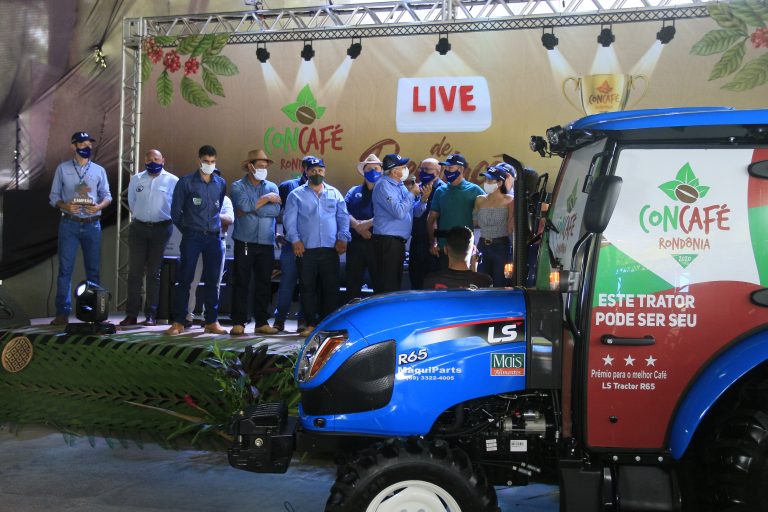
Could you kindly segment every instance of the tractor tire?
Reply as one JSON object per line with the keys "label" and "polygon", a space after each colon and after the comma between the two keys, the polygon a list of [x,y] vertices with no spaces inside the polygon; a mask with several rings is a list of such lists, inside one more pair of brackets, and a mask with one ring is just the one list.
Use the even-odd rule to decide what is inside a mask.
{"label": "tractor tire", "polygon": [[768,511],[768,410],[742,408],[735,411],[714,427],[710,445],[704,447],[704,459],[707,475],[707,488],[705,492],[714,511]]}
{"label": "tractor tire", "polygon": [[325,508],[326,512],[483,512],[494,512],[498,511],[495,490],[490,486],[481,469],[474,468],[467,454],[442,440],[430,441],[412,438],[405,440],[394,439],[376,445],[361,452],[349,463],[340,468]]}

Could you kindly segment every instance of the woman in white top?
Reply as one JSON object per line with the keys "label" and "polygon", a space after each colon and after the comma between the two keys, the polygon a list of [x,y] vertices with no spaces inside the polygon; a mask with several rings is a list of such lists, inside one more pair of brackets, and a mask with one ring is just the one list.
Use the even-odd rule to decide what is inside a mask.
{"label": "woman in white top", "polygon": [[484,189],[487,195],[476,197],[474,211],[477,225],[480,229],[480,236],[477,247],[482,259],[478,267],[479,272],[488,274],[493,278],[493,287],[503,287],[507,285],[507,281],[504,275],[504,268],[505,264],[512,262],[512,246],[510,240],[514,224],[514,198],[512,194],[514,179],[514,170],[506,164],[488,167],[488,170],[480,175],[485,177]]}

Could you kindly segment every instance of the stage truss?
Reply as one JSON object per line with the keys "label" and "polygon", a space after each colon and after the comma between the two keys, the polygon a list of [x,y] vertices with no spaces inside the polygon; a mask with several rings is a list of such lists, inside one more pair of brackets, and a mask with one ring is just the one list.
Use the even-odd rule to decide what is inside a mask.
{"label": "stage truss", "polygon": [[297,8],[265,9],[237,12],[126,19],[123,25],[123,41],[119,152],[120,160],[116,258],[117,268],[113,290],[118,308],[124,306],[127,290],[127,222],[123,222],[123,209],[128,210],[127,188],[131,175],[141,170],[142,161],[139,154],[141,105],[140,56],[142,38],[149,36],[165,36],[180,37],[202,34],[229,34],[228,44],[245,44],[424,35],[508,30],[545,29],[570,26],[605,25],[709,17],[705,3],[699,0],[565,0],[558,1],[546,0],[515,1],[499,0],[405,0],[399,1],[318,6]]}

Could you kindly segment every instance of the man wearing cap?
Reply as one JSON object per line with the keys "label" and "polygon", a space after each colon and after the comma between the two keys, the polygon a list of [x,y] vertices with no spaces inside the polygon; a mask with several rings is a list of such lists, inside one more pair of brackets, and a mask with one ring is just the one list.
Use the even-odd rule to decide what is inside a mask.
{"label": "man wearing cap", "polygon": [[56,306],[56,315],[51,325],[64,325],[68,323],[68,317],[71,311],[71,277],[74,267],[78,244],[82,249],[86,279],[99,284],[100,274],[101,211],[111,203],[111,196],[105,169],[91,160],[94,139],[86,132],[75,132],[71,138],[71,146],[74,153],[73,159],[60,163],[56,169],[49,198],[52,206],[59,209],[61,213],[58,235],[58,249],[59,269],[57,281]]}
{"label": "man wearing cap", "polygon": [[141,302],[141,289],[146,274],[146,293],[144,306],[145,320],[142,325],[151,326],[156,325],[156,315],[159,298],[160,276],[164,250],[173,232],[171,217],[171,205],[174,191],[178,178],[164,169],[165,159],[159,150],[150,148],[145,157],[145,170],[132,176],[128,188],[128,202],[132,217],[128,233],[129,259],[128,286],[126,308],[126,317],[120,322],[121,326],[136,325]]}
{"label": "man wearing cap", "polygon": [[480,271],[493,277],[493,287],[503,287],[507,285],[504,269],[505,265],[512,262],[512,245],[509,237],[512,233],[514,225],[514,199],[510,193],[513,182],[513,178],[506,168],[506,164],[500,164],[486,168],[486,172],[481,174],[485,179],[483,187],[487,195],[478,196],[475,201],[475,209],[477,225],[480,229],[480,238],[478,242],[478,250],[483,257],[479,267]]}
{"label": "man wearing cap", "polygon": [[374,186],[382,174],[381,162],[375,154],[371,154],[363,161],[358,163],[357,170],[364,179],[362,184],[351,188],[345,196],[345,200],[350,218],[350,225],[352,238],[347,251],[346,259],[347,301],[360,296],[366,270],[371,278],[376,274],[374,245],[372,239],[373,215],[372,193]]}
{"label": "man wearing cap", "polygon": [[419,170],[420,194],[414,206],[414,214],[409,253],[409,275],[412,289],[423,289],[423,283],[425,275],[440,270],[439,258],[430,253],[429,239],[427,235],[427,218],[435,192],[446,184],[440,179],[441,169],[439,161],[434,158],[426,158],[420,163]]}
{"label": "man wearing cap", "polygon": [[206,144],[200,148],[198,154],[200,165],[196,171],[179,179],[174,191],[171,210],[171,216],[174,224],[182,234],[178,272],[171,315],[173,323],[166,333],[172,335],[184,332],[189,297],[190,285],[193,279],[197,259],[202,253],[203,263],[203,279],[206,284],[204,301],[205,305],[205,324],[204,329],[205,333],[224,334],[228,332],[219,325],[218,318],[219,294],[216,286],[208,286],[209,283],[218,283],[224,252],[224,244],[221,238],[221,223],[220,214],[225,195],[226,183],[224,179],[214,173],[216,166],[216,149]]}
{"label": "man wearing cap", "polygon": [[242,166],[247,173],[245,177],[233,183],[231,189],[232,200],[235,208],[235,224],[233,233],[234,245],[234,285],[232,313],[233,327],[229,334],[236,335],[244,334],[252,272],[254,276],[252,300],[254,308],[255,326],[255,334],[274,334],[279,331],[268,324],[269,314],[268,310],[271,300],[271,278],[274,262],[275,226],[281,203],[277,185],[267,179],[268,172],[267,167],[274,162],[260,149],[250,151]]}
{"label": "man wearing cap", "polygon": [[378,294],[400,290],[402,279],[406,242],[411,233],[415,197],[420,193],[419,186],[413,181],[407,189],[404,183],[410,174],[406,164],[411,160],[396,154],[389,154],[384,157],[382,167],[384,176],[375,186],[373,192],[373,203],[374,213],[373,236],[376,258],[377,278],[374,284],[374,291]]}
{"label": "man wearing cap", "polygon": [[445,162],[440,162],[444,167],[444,173],[448,186],[442,187],[435,192],[427,220],[427,234],[429,239],[430,251],[433,255],[440,257],[441,268],[446,269],[448,265],[447,255],[442,250],[445,245],[445,238],[436,236],[435,229],[446,232],[455,226],[465,226],[472,229],[473,225],[472,214],[476,197],[483,194],[483,190],[477,185],[465,179],[464,174],[468,167],[465,157],[460,154],[451,154]]}
{"label": "man wearing cap", "polygon": [[[283,222],[283,217],[288,195],[307,181],[306,170],[306,163],[317,158],[309,155],[301,159],[302,173],[298,178],[283,181],[278,188],[281,201],[281,211],[277,221],[283,225],[283,233],[276,234],[276,241],[281,248],[280,259],[280,280],[277,295],[277,302],[273,327],[279,331],[285,331],[285,322],[290,311],[294,293],[298,282],[298,271],[295,256],[292,245],[285,237],[285,230]],[[303,311],[300,304],[297,333],[305,329]]]}
{"label": "man wearing cap", "polygon": [[[326,170],[324,162],[317,157],[307,161],[307,172],[308,182],[292,191],[288,196],[284,214],[284,224],[287,240],[291,243],[298,262],[301,284],[302,303],[306,317],[307,326],[300,334],[307,337],[320,320],[334,310],[338,304],[339,278],[339,255],[344,253],[350,240],[349,225],[349,216],[343,196],[336,188],[324,183]],[[322,297],[321,304],[318,297]]]}

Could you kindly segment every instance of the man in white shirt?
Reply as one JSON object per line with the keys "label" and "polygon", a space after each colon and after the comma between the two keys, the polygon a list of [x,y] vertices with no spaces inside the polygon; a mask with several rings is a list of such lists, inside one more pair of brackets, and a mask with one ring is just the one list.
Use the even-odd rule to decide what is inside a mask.
{"label": "man in white shirt", "polygon": [[132,176],[128,188],[128,202],[132,217],[128,235],[129,255],[128,290],[126,308],[126,317],[120,322],[121,326],[135,325],[141,305],[141,291],[146,272],[146,294],[144,304],[145,320],[142,325],[152,326],[156,325],[156,316],[159,297],[160,275],[164,249],[173,231],[171,216],[171,205],[173,194],[178,178],[164,169],[165,160],[160,151],[156,149],[152,149],[147,152],[145,159],[145,170]]}

